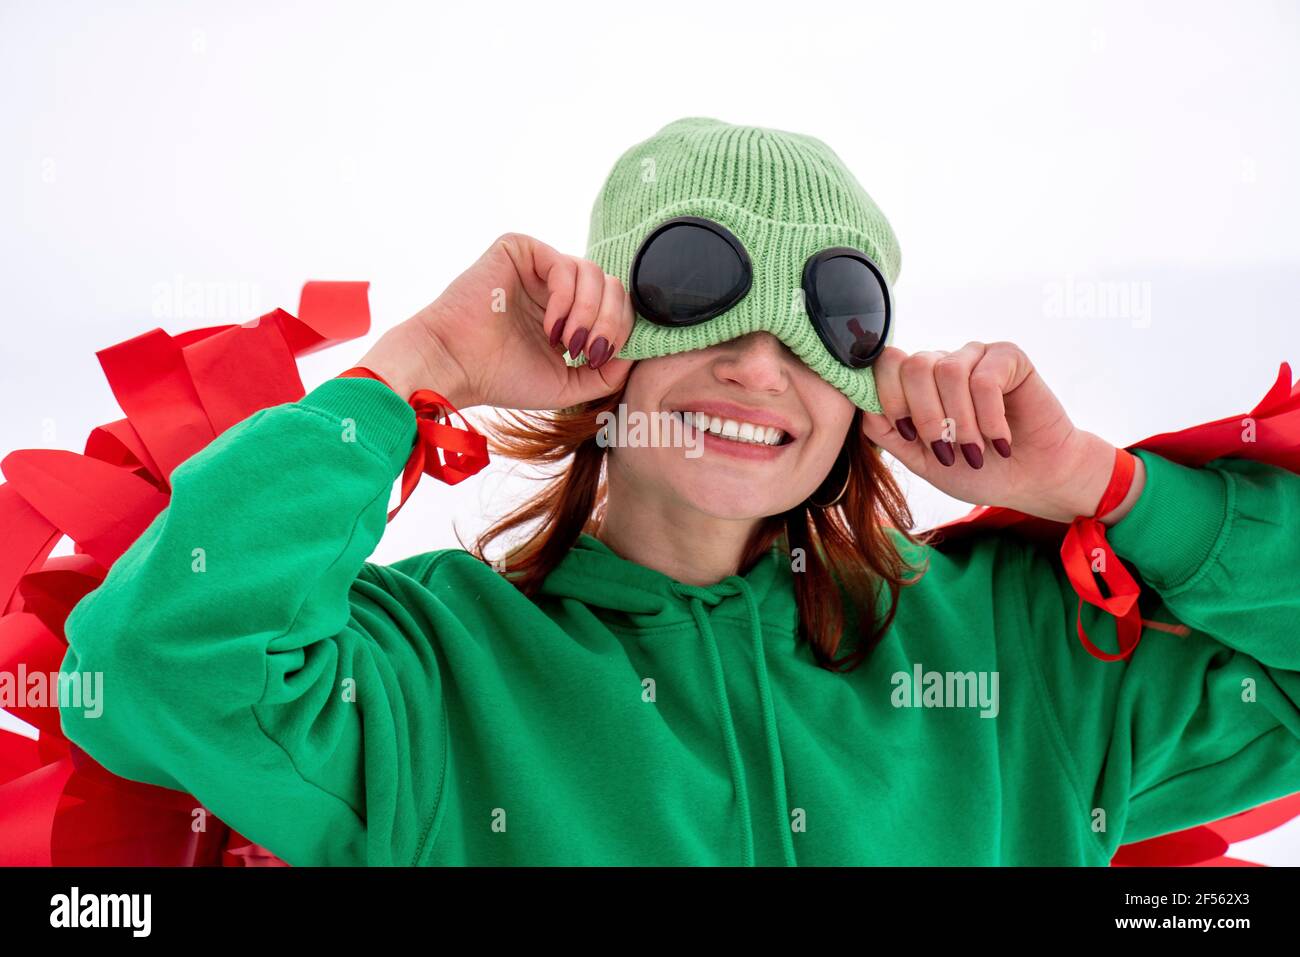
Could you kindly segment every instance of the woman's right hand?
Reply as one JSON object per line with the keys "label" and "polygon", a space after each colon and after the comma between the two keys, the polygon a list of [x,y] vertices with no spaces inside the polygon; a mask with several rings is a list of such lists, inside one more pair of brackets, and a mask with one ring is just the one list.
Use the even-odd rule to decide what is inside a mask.
{"label": "woman's right hand", "polygon": [[[405,322],[388,331],[357,364],[381,374],[405,399],[422,387],[439,392],[458,409],[482,404],[515,409],[563,408],[613,393],[623,384],[634,362],[613,357],[629,336],[636,313],[622,282],[589,260],[562,254],[536,239],[516,232],[502,235],[432,303]],[[571,368],[562,358],[566,348],[574,354],[586,352],[588,362]]]}

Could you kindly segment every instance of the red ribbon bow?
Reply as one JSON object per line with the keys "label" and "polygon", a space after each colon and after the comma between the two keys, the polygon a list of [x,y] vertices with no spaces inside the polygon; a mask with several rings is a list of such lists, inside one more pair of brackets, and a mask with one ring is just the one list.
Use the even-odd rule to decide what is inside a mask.
{"label": "red ribbon bow", "polygon": [[[1190,632],[1186,626],[1141,619],[1138,605],[1140,586],[1115,554],[1105,537],[1105,527],[1098,518],[1117,508],[1130,490],[1136,467],[1136,458],[1124,448],[1116,448],[1115,462],[1109,483],[1093,516],[1079,516],[1070,524],[1060,550],[1063,567],[1076,592],[1080,596],[1076,624],[1078,636],[1088,652],[1102,661],[1116,661],[1127,657],[1139,642],[1143,624],[1184,635]],[[1119,652],[1113,654],[1101,650],[1089,639],[1083,627],[1082,612],[1085,601],[1115,616]],[[1103,596],[1093,572],[1099,572],[1110,596]],[[1097,569],[1093,568],[1092,557],[1100,558]]]}
{"label": "red ribbon bow", "polygon": [[[403,472],[401,496],[398,505],[388,513],[388,521],[392,520],[418,484],[421,474],[427,474],[449,485],[456,484],[481,470],[489,461],[486,440],[445,397],[429,388],[414,391],[407,401],[416,412],[418,435]],[[336,377],[365,377],[374,379],[392,388],[386,379],[368,368],[358,366],[347,370]],[[459,416],[464,425],[463,429],[446,424],[453,414]],[[439,460],[439,449],[446,461]]]}

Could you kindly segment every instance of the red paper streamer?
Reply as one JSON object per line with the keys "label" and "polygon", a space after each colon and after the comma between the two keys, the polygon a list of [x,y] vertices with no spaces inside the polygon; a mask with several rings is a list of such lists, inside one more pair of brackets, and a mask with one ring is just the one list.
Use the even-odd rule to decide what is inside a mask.
{"label": "red paper streamer", "polygon": [[[13,451],[0,462],[5,481],[0,487],[0,671],[57,672],[67,648],[62,626],[75,603],[101,583],[109,568],[167,504],[172,470],[231,426],[260,409],[304,396],[295,358],[368,332],[367,282],[309,282],[303,288],[297,317],[279,309],[246,323],[193,330],[173,336],[157,328],[96,353],[125,417],[98,427],[88,435],[83,453],[42,449]],[[126,780],[112,774],[63,737],[57,706],[14,709],[14,714],[39,730],[39,740],[0,730],[0,865],[282,866],[285,862],[231,830],[186,794]],[[74,542],[75,555],[50,559],[52,549],[65,535]]]}

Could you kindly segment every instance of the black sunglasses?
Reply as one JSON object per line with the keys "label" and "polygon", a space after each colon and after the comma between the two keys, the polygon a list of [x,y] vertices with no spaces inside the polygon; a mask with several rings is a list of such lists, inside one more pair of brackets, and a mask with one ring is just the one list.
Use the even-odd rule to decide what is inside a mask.
{"label": "black sunglasses", "polygon": [[[729,310],[743,298],[752,286],[753,271],[750,257],[740,241],[722,225],[698,216],[680,216],[662,223],[646,237],[633,257],[630,295],[638,314],[661,326],[682,327],[702,323]],[[811,323],[829,352],[842,364],[854,369],[869,366],[883,349],[891,319],[891,299],[883,273],[871,259],[859,250],[842,246],[823,249],[806,260],[801,279],[805,304]]]}

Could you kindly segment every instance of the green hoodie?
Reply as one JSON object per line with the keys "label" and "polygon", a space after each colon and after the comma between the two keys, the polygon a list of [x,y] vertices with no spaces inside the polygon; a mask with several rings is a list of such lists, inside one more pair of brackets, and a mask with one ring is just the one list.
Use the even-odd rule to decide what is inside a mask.
{"label": "green hoodie", "polygon": [[[1148,486],[1108,539],[1153,590],[1145,617],[1186,622],[1190,637],[1148,629],[1128,662],[1103,663],[1087,654],[1075,633],[1077,601],[1054,551],[995,532],[919,556],[930,562],[922,581],[903,590],[895,623],[864,665],[841,675],[819,668],[797,634],[791,563],[776,547],[750,571],[708,587],[690,586],[624,559],[584,534],[531,602],[494,569],[459,549],[436,550],[384,566],[366,562],[384,531],[390,492],[416,436],[413,409],[379,382],[353,378],[328,380],[300,400],[255,412],[174,470],[172,501],[68,618],[65,670],[103,672],[103,715],[62,708],[65,734],[117,775],[189,792],[221,820],[294,865],[521,864],[770,865],[1107,864],[1117,846],[1219,818],[1300,789],[1300,475],[1245,460],[1222,459],[1196,470],[1143,451]],[[1113,620],[1085,605],[1084,626],[1099,645],[1114,647]]]}

